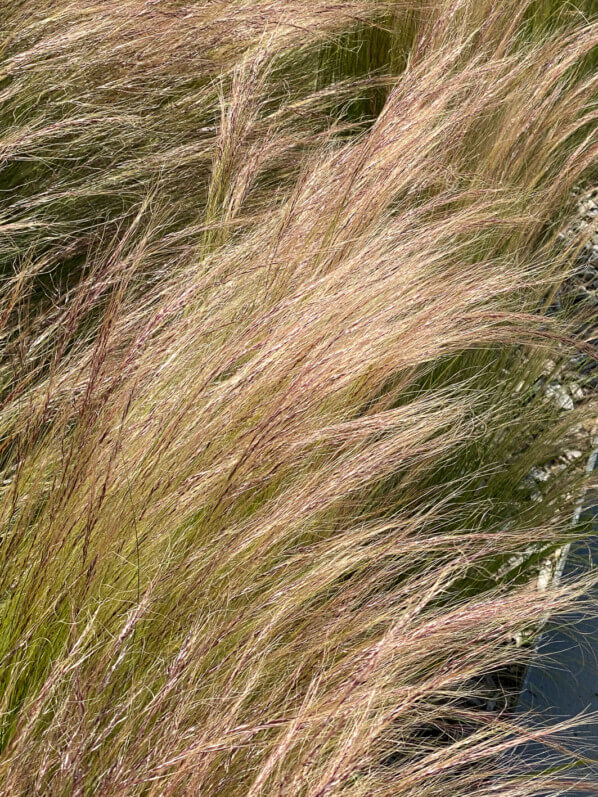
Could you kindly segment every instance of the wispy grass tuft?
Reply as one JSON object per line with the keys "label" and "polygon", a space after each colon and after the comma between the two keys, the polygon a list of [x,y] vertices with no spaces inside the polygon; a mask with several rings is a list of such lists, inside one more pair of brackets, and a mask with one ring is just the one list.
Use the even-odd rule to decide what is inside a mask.
{"label": "wispy grass tuft", "polygon": [[0,15],[0,256],[4,289],[0,297],[0,793],[8,795],[400,795],[404,797],[553,794],[567,786],[567,775],[513,769],[508,753],[533,732],[549,741],[556,728],[533,731],[484,703],[484,676],[521,667],[531,655],[526,644],[547,614],[566,609],[588,586],[582,582],[537,589],[542,559],[580,531],[569,526],[582,477],[572,469],[539,502],[526,487],[526,474],[559,452],[570,429],[591,419],[587,405],[565,414],[546,398],[542,374],[578,350],[596,356],[573,314],[547,313],[552,294],[569,274],[575,248],[557,245],[574,185],[596,179],[596,22],[589,3],[469,0],[422,2],[180,2],[29,0],[5,3]]}

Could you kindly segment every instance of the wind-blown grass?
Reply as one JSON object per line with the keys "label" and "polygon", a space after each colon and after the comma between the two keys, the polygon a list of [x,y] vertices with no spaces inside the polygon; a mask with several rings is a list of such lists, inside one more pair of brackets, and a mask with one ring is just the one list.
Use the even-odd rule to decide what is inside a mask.
{"label": "wind-blown grass", "polygon": [[531,501],[523,477],[558,450],[565,435],[587,410],[560,415],[540,387],[545,364],[593,348],[576,336],[576,319],[546,313],[552,292],[567,275],[576,247],[559,248],[557,238],[574,184],[595,177],[597,23],[588,18],[591,4],[470,0],[431,3],[151,2],[27,2],[4,3],[0,75],[0,255],[3,263],[1,388],[0,785],[1,794],[418,795],[554,794],[567,776],[510,770],[508,752],[529,733],[510,716],[470,708],[482,675],[525,662],[529,652],[518,643],[549,613],[565,608],[584,591],[583,583],[537,591],[540,558],[580,531],[568,526],[580,476],[566,473],[543,502]]}

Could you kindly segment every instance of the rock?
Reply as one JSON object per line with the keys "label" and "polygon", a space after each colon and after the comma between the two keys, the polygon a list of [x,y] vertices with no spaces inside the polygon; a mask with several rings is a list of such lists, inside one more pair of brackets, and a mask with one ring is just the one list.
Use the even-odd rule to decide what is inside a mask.
{"label": "rock", "polygon": [[580,401],[584,399],[585,395],[583,390],[580,385],[575,382],[570,382],[567,387],[570,394],[575,401]]}
{"label": "rock", "polygon": [[554,403],[559,409],[568,411],[574,409],[574,404],[573,400],[565,388],[558,383],[552,383],[547,385],[545,391],[546,397]]}
{"label": "rock", "polygon": [[594,200],[589,199],[580,204],[580,211],[584,216],[592,218],[598,215],[598,206]]}
{"label": "rock", "polygon": [[578,459],[582,457],[583,453],[576,449],[566,449],[563,453],[563,455],[567,461],[573,461]]}
{"label": "rock", "polygon": [[550,475],[548,471],[542,468],[535,467],[530,470],[529,476],[536,481],[540,482],[544,482],[548,481]]}

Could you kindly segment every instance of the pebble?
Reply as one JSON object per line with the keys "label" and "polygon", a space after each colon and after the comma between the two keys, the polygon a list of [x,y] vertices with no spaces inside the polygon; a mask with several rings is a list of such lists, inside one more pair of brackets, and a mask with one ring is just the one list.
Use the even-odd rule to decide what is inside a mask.
{"label": "pebble", "polygon": [[569,461],[573,461],[578,459],[582,457],[583,455],[582,451],[575,449],[567,449],[563,452],[563,456]]}
{"label": "pebble", "polygon": [[568,411],[574,409],[574,404],[573,400],[565,388],[561,385],[557,383],[552,383],[546,386],[545,391],[547,398],[551,400],[559,409]]}
{"label": "pebble", "polygon": [[580,401],[584,399],[585,395],[584,391],[578,383],[574,382],[570,382],[567,387],[570,394],[575,401]]}
{"label": "pebble", "polygon": [[545,482],[549,480],[550,475],[548,471],[542,468],[535,467],[530,470],[529,476],[536,481],[541,482]]}

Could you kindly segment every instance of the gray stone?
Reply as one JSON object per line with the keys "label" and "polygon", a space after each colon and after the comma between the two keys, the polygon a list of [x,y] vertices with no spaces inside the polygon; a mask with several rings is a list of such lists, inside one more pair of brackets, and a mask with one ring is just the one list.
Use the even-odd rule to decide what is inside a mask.
{"label": "gray stone", "polygon": [[575,409],[573,400],[565,388],[561,385],[557,383],[552,383],[546,386],[545,393],[548,399],[552,401],[559,409],[567,411]]}

